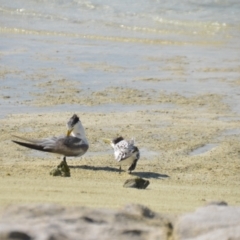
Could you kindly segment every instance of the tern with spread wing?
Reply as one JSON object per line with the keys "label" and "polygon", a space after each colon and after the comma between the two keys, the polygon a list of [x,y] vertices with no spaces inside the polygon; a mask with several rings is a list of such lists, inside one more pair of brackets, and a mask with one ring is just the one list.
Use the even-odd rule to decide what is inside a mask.
{"label": "tern with spread wing", "polygon": [[64,156],[62,160],[66,161],[66,157],[74,157],[81,156],[86,153],[89,147],[89,145],[86,137],[84,128],[79,118],[76,114],[74,114],[67,123],[67,127],[68,131],[66,136],[52,137],[38,140],[34,140],[16,136],[13,137],[15,137],[24,141],[25,142],[13,140],[11,140],[15,143],[28,148],[46,152],[54,153],[59,154]]}
{"label": "tern with spread wing", "polygon": [[137,162],[138,161],[140,157],[140,153],[138,147],[134,146],[134,141],[133,139],[129,141],[125,140],[122,136],[115,138],[111,141],[107,139],[104,139],[105,142],[110,143],[110,144],[114,150],[114,156],[116,161],[120,164],[120,168],[119,169],[121,173],[121,165],[128,165],[128,172],[131,174],[132,171],[136,168]]}

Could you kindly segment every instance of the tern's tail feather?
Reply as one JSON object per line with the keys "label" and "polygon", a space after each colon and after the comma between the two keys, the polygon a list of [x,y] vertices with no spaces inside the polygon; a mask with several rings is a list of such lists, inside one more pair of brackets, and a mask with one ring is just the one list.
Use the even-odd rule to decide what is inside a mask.
{"label": "tern's tail feather", "polygon": [[25,141],[32,143],[37,143],[41,141],[38,140],[30,139],[18,136],[14,135],[11,135],[11,136],[19,139]]}
{"label": "tern's tail feather", "polygon": [[51,152],[51,149],[44,149],[44,147],[40,145],[37,145],[29,143],[21,142],[13,140],[12,140],[13,142],[20,145],[28,148],[37,150],[47,152]]}

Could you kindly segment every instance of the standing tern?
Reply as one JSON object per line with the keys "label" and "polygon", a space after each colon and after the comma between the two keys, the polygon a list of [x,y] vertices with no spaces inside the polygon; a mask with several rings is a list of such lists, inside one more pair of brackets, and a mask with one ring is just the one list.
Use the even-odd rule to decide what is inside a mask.
{"label": "standing tern", "polygon": [[63,161],[67,162],[66,161],[66,157],[74,157],[81,156],[86,153],[89,147],[89,145],[86,137],[84,128],[79,118],[75,113],[69,120],[66,125],[68,130],[66,136],[53,137],[37,140],[29,139],[21,137],[15,136],[13,136],[17,138],[26,141],[26,142],[11,140],[15,143],[28,148],[46,152],[54,153],[58,154],[63,155]]}
{"label": "standing tern", "polygon": [[129,141],[125,140],[122,136],[115,138],[112,141],[107,139],[104,139],[105,142],[110,143],[110,144],[114,150],[114,154],[115,160],[119,162],[120,165],[119,170],[121,173],[121,165],[127,165],[129,166],[128,171],[131,174],[132,171],[136,168],[137,162],[138,161],[140,157],[140,153],[138,148],[135,146],[134,145],[134,141],[133,139]]}

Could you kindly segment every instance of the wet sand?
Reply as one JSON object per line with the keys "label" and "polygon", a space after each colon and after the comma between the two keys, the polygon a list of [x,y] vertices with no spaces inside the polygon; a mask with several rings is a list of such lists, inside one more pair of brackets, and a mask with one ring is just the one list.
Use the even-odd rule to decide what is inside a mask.
{"label": "wet sand", "polygon": [[[240,124],[240,117],[238,113],[233,113],[225,103],[222,96],[217,94],[201,94],[189,97],[152,90],[147,92],[131,88],[110,88],[83,96],[81,92],[67,86],[68,81],[59,81],[61,92],[57,92],[58,98],[53,98],[51,91],[51,82],[41,86],[45,93],[35,96],[35,101],[28,104],[32,107],[44,107],[46,103],[54,105],[63,104],[82,104],[95,108],[96,112],[76,112],[80,117],[85,128],[90,145],[89,151],[82,157],[67,159],[71,172],[71,178],[56,177],[50,176],[49,172],[61,162],[61,156],[48,153],[43,153],[23,148],[11,142],[11,134],[33,138],[42,138],[66,133],[65,123],[73,113],[66,108],[63,112],[44,112],[24,114],[12,114],[0,120],[1,128],[0,142],[1,146],[0,159],[1,168],[0,175],[0,207],[10,204],[23,203],[56,203],[64,205],[77,205],[94,207],[119,208],[128,203],[140,203],[158,212],[179,213],[191,211],[209,201],[216,200],[223,200],[232,205],[240,205],[240,194],[239,190],[240,174],[239,160],[240,156],[239,134]],[[125,172],[118,174],[118,166],[113,157],[112,149],[102,141],[102,138],[112,138],[118,135],[122,135],[126,138],[134,137],[141,152],[141,157],[132,176]],[[128,189],[123,187],[125,180],[133,176],[139,176],[149,180],[150,184],[146,190]],[[105,103],[120,104],[129,106],[128,111],[119,111],[105,112],[101,111],[100,105]]]}

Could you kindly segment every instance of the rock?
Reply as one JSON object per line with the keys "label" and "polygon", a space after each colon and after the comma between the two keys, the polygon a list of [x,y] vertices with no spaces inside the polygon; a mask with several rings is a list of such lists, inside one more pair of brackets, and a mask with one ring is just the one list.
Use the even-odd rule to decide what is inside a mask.
{"label": "rock", "polygon": [[184,239],[193,240],[213,240],[218,239],[225,240],[230,239],[235,240],[240,239],[240,207],[235,207],[224,205],[209,205],[198,209],[192,213],[184,214],[178,217],[171,216],[154,212],[147,207],[139,204],[129,204],[119,210],[107,209],[96,209],[84,207],[67,207],[51,204],[30,204],[26,205],[17,205],[9,206],[0,213],[0,240],[7,240],[83,240],[107,240],[114,239],[123,240],[127,239],[136,240],[180,240]]}
{"label": "rock", "polygon": [[220,204],[213,203],[204,207],[199,208],[195,212],[182,215],[179,219],[176,225],[174,233],[175,238],[181,240],[185,239],[198,240],[206,240],[204,239],[213,240],[219,239],[224,240],[231,239],[233,240],[240,239],[240,207],[235,207],[227,206],[225,202]]}
{"label": "rock", "polygon": [[0,233],[0,239],[3,240],[15,239],[16,240],[33,240],[33,238],[29,236],[29,235],[23,232],[19,231],[8,231],[10,232],[7,232],[3,233],[5,232]]}
{"label": "rock", "polygon": [[61,172],[58,168],[54,168],[50,171],[50,175],[55,176],[61,176]]}
{"label": "rock", "polygon": [[126,180],[123,186],[123,187],[130,188],[146,189],[147,187],[150,183],[149,181],[142,178],[132,178],[134,179],[130,179]]}
{"label": "rock", "polygon": [[66,161],[63,160],[57,167],[58,168],[54,168],[50,171],[50,175],[55,176],[70,177],[70,170],[68,166]]}
{"label": "rock", "polygon": [[139,217],[143,217],[152,218],[154,217],[154,212],[151,211],[148,207],[138,204],[130,204],[126,205],[123,209],[123,211],[129,213],[129,214],[138,215]]}
{"label": "rock", "polygon": [[[38,240],[75,240],[77,239],[92,240],[96,239],[101,240],[116,239],[123,240],[127,239],[140,240],[156,240],[158,239],[167,240],[169,229],[168,225],[170,221],[168,216],[152,213],[152,211],[146,207],[140,205],[134,206],[129,205],[125,208],[121,210],[95,209],[84,207],[64,207],[56,205],[46,204],[41,205],[26,205],[10,206],[0,214],[0,239],[8,240],[12,239],[25,240],[31,239]],[[15,234],[16,238],[10,238],[13,231]],[[137,209],[139,210],[126,211],[129,209]]]}

